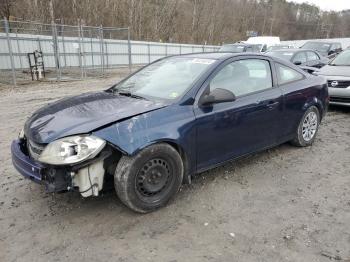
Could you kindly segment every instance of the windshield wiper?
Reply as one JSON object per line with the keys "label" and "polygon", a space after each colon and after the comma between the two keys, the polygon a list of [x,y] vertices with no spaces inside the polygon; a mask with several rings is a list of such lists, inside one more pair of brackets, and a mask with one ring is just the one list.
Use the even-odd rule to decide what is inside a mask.
{"label": "windshield wiper", "polygon": [[142,99],[147,100],[146,98],[139,95],[134,94],[128,91],[117,91],[115,92],[122,96],[126,96],[138,99]]}

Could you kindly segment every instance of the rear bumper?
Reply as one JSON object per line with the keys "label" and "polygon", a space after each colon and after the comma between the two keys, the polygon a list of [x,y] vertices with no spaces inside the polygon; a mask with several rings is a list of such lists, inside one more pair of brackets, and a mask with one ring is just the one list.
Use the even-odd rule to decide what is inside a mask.
{"label": "rear bumper", "polygon": [[30,157],[23,153],[21,146],[22,146],[20,141],[18,140],[14,140],[11,145],[11,149],[12,161],[13,165],[19,173],[25,177],[30,179],[34,182],[41,184],[42,184],[43,180],[43,176],[45,167],[41,164],[32,160]]}

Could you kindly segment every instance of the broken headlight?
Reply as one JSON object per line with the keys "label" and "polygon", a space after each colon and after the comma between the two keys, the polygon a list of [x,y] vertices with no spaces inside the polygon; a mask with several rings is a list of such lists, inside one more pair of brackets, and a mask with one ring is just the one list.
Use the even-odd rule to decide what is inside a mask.
{"label": "broken headlight", "polygon": [[78,135],[64,138],[56,140],[46,146],[44,150],[39,157],[38,161],[45,163],[55,165],[62,165],[78,163],[94,157],[102,150],[106,143],[105,141],[97,137],[90,135]]}

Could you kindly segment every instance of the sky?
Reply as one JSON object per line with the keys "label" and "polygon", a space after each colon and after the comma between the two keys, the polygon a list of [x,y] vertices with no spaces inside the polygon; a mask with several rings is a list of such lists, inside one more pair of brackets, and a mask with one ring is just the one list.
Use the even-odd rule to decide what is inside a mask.
{"label": "sky", "polygon": [[350,9],[350,0],[286,0],[289,2],[303,3],[305,2],[319,6],[322,10],[327,11],[340,11],[348,9]]}

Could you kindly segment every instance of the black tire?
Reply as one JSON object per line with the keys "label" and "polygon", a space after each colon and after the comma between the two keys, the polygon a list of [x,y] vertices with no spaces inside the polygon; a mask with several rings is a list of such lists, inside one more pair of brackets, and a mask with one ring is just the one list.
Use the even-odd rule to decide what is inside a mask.
{"label": "black tire", "polygon": [[167,204],[170,199],[177,193],[182,183],[184,170],[182,160],[178,152],[171,146],[165,143],[160,143],[147,147],[134,156],[122,156],[117,166],[114,177],[114,183],[116,192],[121,201],[127,206],[133,210],[140,213],[145,213],[153,211]]}
{"label": "black tire", "polygon": [[[314,106],[310,106],[304,114],[297,128],[295,138],[290,142],[294,145],[300,147],[306,147],[312,145],[316,137],[319,128],[320,120],[320,115],[319,110]],[[310,114],[314,113],[315,114],[317,118],[315,123],[316,127],[315,132],[310,139],[305,139],[302,133],[306,131],[303,128],[303,124],[307,121],[307,117],[311,115]]]}

